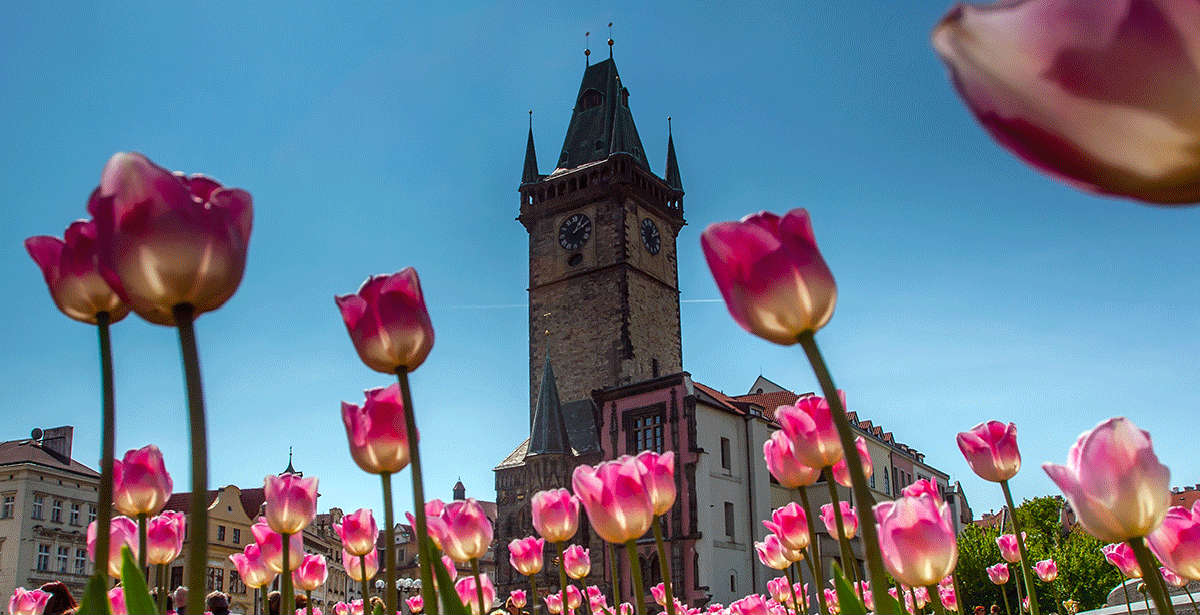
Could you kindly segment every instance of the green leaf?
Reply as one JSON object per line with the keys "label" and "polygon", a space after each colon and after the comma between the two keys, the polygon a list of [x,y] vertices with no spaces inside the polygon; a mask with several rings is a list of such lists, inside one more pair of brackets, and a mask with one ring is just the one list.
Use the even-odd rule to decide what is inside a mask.
{"label": "green leaf", "polygon": [[[838,605],[840,608],[840,613],[844,615],[866,615],[867,610],[863,601],[859,599],[850,583],[845,577],[839,565],[835,561],[833,565],[835,587],[838,595]],[[879,612],[893,612],[884,610]]]}
{"label": "green leaf", "polygon": [[123,546],[122,551],[122,582],[128,615],[153,615],[157,614],[157,609],[151,597],[145,580],[129,546]]}
{"label": "green leaf", "polygon": [[103,581],[98,574],[92,576],[88,581],[78,609],[78,613],[94,613],[102,615],[111,615],[111,608]]}
{"label": "green leaf", "polygon": [[[431,560],[431,567],[437,579],[437,586],[444,612],[450,614],[463,614],[470,613],[469,609],[463,604],[454,588],[454,583],[449,576],[441,562],[440,557],[436,557]],[[427,540],[427,552],[437,554],[436,547],[431,541]]]}

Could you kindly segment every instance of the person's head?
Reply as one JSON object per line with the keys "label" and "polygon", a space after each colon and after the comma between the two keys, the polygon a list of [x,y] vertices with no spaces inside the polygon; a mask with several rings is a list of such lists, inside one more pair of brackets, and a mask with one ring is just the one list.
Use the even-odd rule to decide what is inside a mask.
{"label": "person's head", "polygon": [[281,595],[279,591],[271,591],[268,595],[268,615],[280,615],[281,611]]}
{"label": "person's head", "polygon": [[214,615],[225,615],[229,613],[229,598],[224,593],[217,591],[213,591],[206,596],[206,609]]}
{"label": "person's head", "polygon": [[991,615],[999,615],[1000,613],[1000,609],[998,605],[994,604],[992,604],[990,610]]}
{"label": "person's head", "polygon": [[373,613],[376,609],[376,607],[383,608],[385,605],[384,601],[378,596],[372,596],[370,599],[371,610]]}
{"label": "person's head", "polygon": [[184,608],[187,602],[188,590],[187,586],[179,586],[174,590],[173,595],[174,604],[180,608]]}
{"label": "person's head", "polygon": [[295,605],[297,609],[306,608],[308,601],[306,596],[302,594],[297,594],[295,597]]}
{"label": "person's head", "polygon": [[43,584],[39,589],[51,595],[42,612],[46,615],[60,615],[77,606],[77,603],[64,583],[58,581],[54,581]]}

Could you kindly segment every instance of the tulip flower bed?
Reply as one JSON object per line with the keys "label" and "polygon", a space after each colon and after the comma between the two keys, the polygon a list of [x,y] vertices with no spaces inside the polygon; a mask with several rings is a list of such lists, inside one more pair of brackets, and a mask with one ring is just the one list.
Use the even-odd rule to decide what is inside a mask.
{"label": "tulip flower bed", "polygon": [[[502,603],[517,611],[536,604],[549,612],[725,614],[964,612],[986,578],[998,587],[1007,612],[1041,613],[1040,593],[1054,591],[1060,568],[1052,558],[1035,562],[1017,513],[994,541],[1002,561],[963,572],[949,507],[931,480],[908,484],[896,500],[876,503],[866,482],[873,469],[862,438],[853,438],[845,403],[815,338],[833,317],[838,287],[819,249],[808,212],[798,208],[781,215],[764,212],[710,226],[701,237],[702,251],[731,316],[744,330],[774,344],[800,345],[824,393],[775,410],[779,428],[763,446],[764,463],[773,477],[797,496],[762,522],[769,534],[754,546],[762,565],[780,572],[758,593],[725,605],[688,606],[676,599],[659,520],[676,505],[674,453],[647,452],[574,468],[570,487],[531,494],[531,522],[537,534],[507,544],[512,568],[529,579],[529,588],[501,597],[478,565],[494,539],[491,523],[475,499],[445,503],[424,497],[414,395],[408,380],[434,347],[434,333],[416,270],[369,277],[355,293],[334,298],[352,343],[366,368],[396,377],[395,384],[366,391],[361,404],[341,403],[349,454],[362,471],[379,476],[383,499],[383,595],[371,597],[370,582],[380,570],[375,512],[359,508],[335,524],[347,573],[362,586],[363,600],[333,606],[333,613],[398,612],[392,476],[406,473],[417,507],[407,516],[416,533],[421,593],[404,601],[409,613],[487,613]],[[102,385],[102,457],[97,520],[87,528],[87,552],[95,565],[79,613],[164,613],[168,587],[161,587],[155,604],[142,572],[185,557],[187,586],[205,587],[206,540],[184,541],[186,527],[195,536],[207,536],[207,439],[196,320],[232,298],[243,276],[253,218],[250,194],[200,175],[172,173],[139,154],[118,154],[110,158],[86,204],[92,219],[70,223],[63,237],[32,237],[25,242],[57,306],[67,317],[97,327]],[[1187,117],[1159,109],[1175,128],[1153,127],[1126,107],[1140,81],[1104,82],[1115,70],[1087,72],[1097,82],[1077,91],[1109,90],[1111,105],[1057,90],[1037,63],[1002,61],[1004,50],[1104,35],[1120,26],[1131,39],[1177,36],[1191,53],[1168,58],[1193,67],[1200,39],[1200,11],[1193,2],[1127,2],[1140,8],[1124,16],[1085,0],[1029,0],[990,7],[954,9],[936,29],[933,38],[966,102],[1001,143],[1038,167],[1089,190],[1166,204],[1200,200],[1200,170],[1174,163],[1197,147],[1194,82]],[[1200,579],[1200,509],[1168,508],[1169,471],[1154,454],[1150,435],[1118,416],[1079,436],[1062,464],[1043,464],[1089,535],[1107,543],[1102,554],[1126,578],[1141,578],[1158,613],[1174,613],[1165,587]],[[162,510],[173,488],[158,448],[151,444],[116,458],[111,327],[130,313],[177,331],[184,370],[191,444],[191,510]],[[329,570],[323,556],[303,553],[302,532],[316,516],[317,478],[288,474],[264,478],[265,513],[252,528],[254,542],[230,558],[247,588],[267,588],[278,577],[284,613],[296,612],[296,596],[324,585]],[[991,420],[957,434],[957,444],[974,473],[999,487],[1011,512],[1017,509],[1008,483],[1022,467],[1014,424]],[[613,565],[611,594],[583,583],[591,572],[591,552],[573,543],[582,513],[610,549],[627,552],[630,588]],[[815,528],[816,517],[838,542],[841,561],[855,561],[849,541],[861,535],[868,569],[823,570]],[[637,540],[654,537],[664,582],[647,588],[635,549]],[[18,588],[9,601],[9,614],[42,613],[49,595]],[[1116,128],[1137,133],[1141,147],[1114,158],[1108,138]],[[545,564],[547,543],[557,559],[559,584],[543,593],[535,583]],[[823,477],[832,502],[817,510],[810,504],[806,489]],[[202,592],[193,590],[185,603],[188,613],[205,612]],[[852,489],[853,501],[840,501],[835,483]],[[801,582],[801,562],[819,585]],[[1078,608],[1072,597],[1055,598],[1066,609]],[[1009,604],[1007,583],[1016,585],[1016,604]],[[457,564],[470,566],[471,573],[457,579]],[[964,593],[963,576],[980,579]]]}

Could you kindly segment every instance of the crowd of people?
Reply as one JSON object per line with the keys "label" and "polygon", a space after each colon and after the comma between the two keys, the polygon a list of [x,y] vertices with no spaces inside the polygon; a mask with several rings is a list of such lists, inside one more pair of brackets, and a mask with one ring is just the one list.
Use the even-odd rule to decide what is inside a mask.
{"label": "crowd of people", "polygon": [[[39,589],[51,596],[42,611],[42,615],[79,615],[79,604],[66,585],[60,581],[52,581],[42,585]],[[231,600],[229,595],[219,591],[212,591],[205,596],[205,612],[214,615],[230,615]],[[166,596],[166,612],[178,615],[188,615],[186,608],[188,587],[180,586]],[[280,592],[273,591],[268,594],[268,615],[280,615],[282,598]],[[295,598],[296,609],[304,609],[307,605],[307,598],[299,593]],[[151,596],[157,604],[158,598],[158,588],[151,590]]]}

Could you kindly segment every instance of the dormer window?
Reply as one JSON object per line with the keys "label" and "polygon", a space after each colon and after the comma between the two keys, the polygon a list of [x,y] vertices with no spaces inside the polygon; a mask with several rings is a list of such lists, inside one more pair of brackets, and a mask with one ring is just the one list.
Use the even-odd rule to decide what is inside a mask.
{"label": "dormer window", "polygon": [[579,101],[579,109],[584,110],[595,107],[600,106],[603,102],[604,97],[602,93],[594,89],[586,89],[581,95]]}

